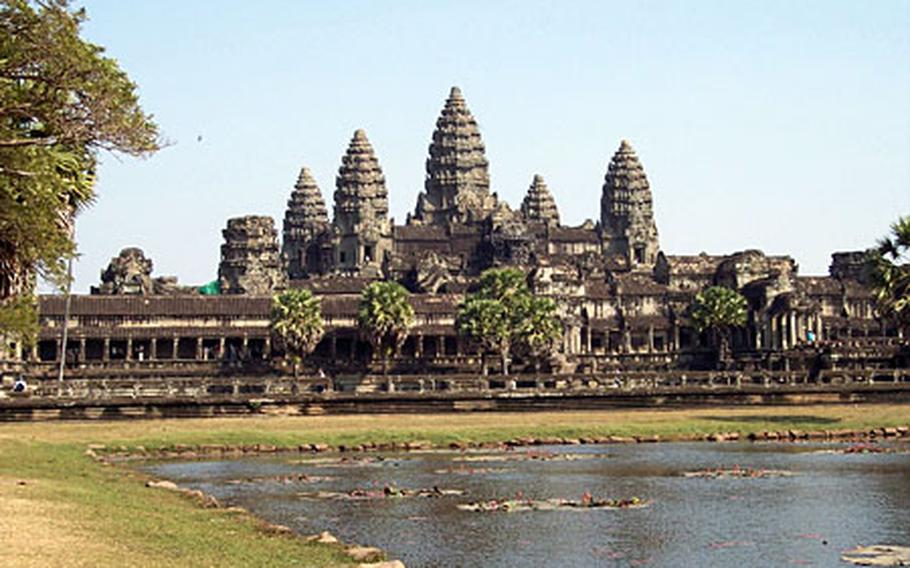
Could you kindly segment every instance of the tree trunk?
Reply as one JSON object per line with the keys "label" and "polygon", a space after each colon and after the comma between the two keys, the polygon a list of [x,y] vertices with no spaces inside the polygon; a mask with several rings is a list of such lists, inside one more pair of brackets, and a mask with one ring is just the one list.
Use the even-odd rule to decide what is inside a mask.
{"label": "tree trunk", "polygon": [[729,356],[729,339],[728,330],[723,329],[718,331],[719,344],[718,355],[718,369],[722,370],[726,369],[727,363]]}

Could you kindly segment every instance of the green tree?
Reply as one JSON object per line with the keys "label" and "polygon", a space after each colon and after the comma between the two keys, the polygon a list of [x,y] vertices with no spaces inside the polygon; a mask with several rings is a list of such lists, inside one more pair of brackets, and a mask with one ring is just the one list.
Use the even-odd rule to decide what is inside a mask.
{"label": "green tree", "polygon": [[271,312],[271,331],[277,345],[283,348],[293,361],[295,378],[297,377],[299,365],[305,356],[312,352],[324,335],[324,326],[321,311],[321,301],[306,289],[292,289],[281,293],[273,298]]}
{"label": "green tree", "polygon": [[535,362],[535,368],[539,369],[541,360],[551,355],[555,350],[564,333],[563,327],[557,312],[557,305],[551,298],[531,297],[527,309],[527,314],[520,335],[521,345],[526,352]]}
{"label": "green tree", "polygon": [[161,147],[155,123],[139,107],[136,87],[113,59],[104,56],[104,49],[79,38],[80,28],[86,17],[85,10],[71,10],[67,0],[0,0],[0,309],[3,332],[23,340],[33,333],[35,317],[34,302],[24,302],[16,297],[32,293],[36,273],[61,287],[66,283],[66,261],[75,254],[72,232],[73,216],[92,202],[98,153],[103,150],[137,156],[147,156]]}
{"label": "green tree", "polygon": [[562,333],[562,326],[557,314],[556,305],[552,299],[534,297],[528,287],[525,274],[516,268],[488,269],[481,275],[478,290],[468,297],[460,309],[457,321],[459,332],[473,338],[485,349],[497,353],[501,358],[503,374],[508,374],[509,359],[513,349],[522,350],[538,362],[541,357],[551,353]]}
{"label": "green tree", "polygon": [[878,311],[884,317],[892,319],[903,330],[910,328],[910,215],[898,219],[891,227],[891,234],[881,239],[871,253],[872,269],[872,278]]}
{"label": "green tree", "polygon": [[719,364],[726,361],[728,356],[730,343],[730,335],[733,328],[746,325],[748,304],[746,298],[736,291],[725,287],[717,286],[712,286],[698,293],[691,308],[691,317],[699,331],[709,331],[715,334],[718,339],[718,350],[717,355]]}
{"label": "green tree", "polygon": [[[472,338],[480,344],[484,350],[488,350],[498,354],[501,358],[503,374],[508,374],[508,361],[514,330],[512,319],[504,304],[499,300],[476,297],[470,297],[460,308],[457,318],[457,326],[460,333]],[[482,375],[488,375],[485,356],[482,363]]]}
{"label": "green tree", "polygon": [[409,330],[414,322],[414,311],[409,302],[409,292],[397,282],[374,282],[363,289],[358,312],[358,322],[362,331],[369,339],[375,354],[379,354],[382,359],[383,373],[387,373],[389,358],[396,355],[407,338]]}

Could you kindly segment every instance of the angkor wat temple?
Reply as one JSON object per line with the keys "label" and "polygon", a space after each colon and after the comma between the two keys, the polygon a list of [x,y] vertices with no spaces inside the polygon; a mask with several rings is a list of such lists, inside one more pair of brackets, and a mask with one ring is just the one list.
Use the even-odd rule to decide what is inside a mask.
{"label": "angkor wat temple", "polygon": [[[557,299],[565,331],[562,345],[544,372],[559,374],[708,368],[711,349],[706,337],[695,329],[687,314],[697,291],[717,284],[739,290],[749,301],[748,323],[733,334],[733,363],[737,368],[778,369],[823,364],[888,367],[901,343],[897,330],[876,318],[862,252],[834,253],[829,277],[799,276],[794,259],[750,250],[724,255],[675,256],[662,252],[652,206],[652,192],[644,169],[630,142],[623,140],[609,162],[601,187],[599,221],[571,227],[561,224],[557,201],[542,177],[534,174],[520,208],[512,208],[491,191],[485,147],[476,123],[458,87],[452,89],[431,136],[424,189],[404,224],[396,225],[389,216],[388,192],[380,162],[364,130],[356,130],[342,159],[335,183],[333,214],[330,219],[321,191],[309,170],[303,166],[288,200],[280,242],[273,218],[252,216],[227,220],[218,273],[220,295],[201,295],[196,288],[179,286],[174,278],[152,278],[152,264],[139,249],[127,248],[111,261],[91,295],[72,295],[66,350],[62,349],[61,328],[65,310],[64,296],[40,297],[41,341],[29,358],[36,363],[58,361],[64,351],[73,377],[95,366],[177,366],[182,362],[212,361],[274,372],[269,316],[272,295],[285,288],[306,287],[321,298],[327,334],[308,360],[308,366],[334,375],[370,372],[370,343],[357,331],[356,316],[360,292],[367,283],[380,278],[398,281],[410,290],[417,321],[391,371],[399,375],[476,373],[480,367],[478,349],[456,333],[456,310],[485,268],[514,266],[526,272],[533,292]],[[522,374],[522,361],[515,360],[514,372]]]}

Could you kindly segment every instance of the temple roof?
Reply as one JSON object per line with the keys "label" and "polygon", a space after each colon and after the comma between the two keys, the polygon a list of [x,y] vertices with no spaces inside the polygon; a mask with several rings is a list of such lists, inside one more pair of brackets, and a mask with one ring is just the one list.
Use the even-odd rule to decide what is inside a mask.
{"label": "temple roof", "polygon": [[614,236],[628,236],[634,232],[649,238],[657,239],[657,232],[653,217],[652,196],[646,174],[634,150],[628,140],[623,140],[609,163],[604,182],[601,203],[601,219],[605,232]]}
{"label": "temple roof", "polygon": [[467,106],[460,89],[454,86],[435,125],[426,166],[427,175],[424,192],[420,194],[413,222],[418,223],[446,223],[454,220],[462,220],[466,217],[479,218],[494,210],[498,201],[489,193],[490,182],[484,144],[481,138],[477,123]]}
{"label": "temple roof", "polygon": [[539,221],[548,225],[555,226],[559,226],[559,214],[555,201],[541,175],[535,175],[521,206],[521,212],[527,220]]}
{"label": "temple roof", "polygon": [[[76,317],[83,316],[212,316],[216,317],[225,316],[267,317],[271,304],[271,296],[226,295],[219,296],[186,295],[164,296],[104,296],[72,295],[71,300],[71,315]],[[39,299],[39,314],[43,317],[63,317],[65,308],[65,297],[61,295],[41,295]]]}
{"label": "temple roof", "polygon": [[428,241],[449,242],[449,237],[445,228],[446,227],[436,226],[404,225],[404,226],[394,226],[394,235],[396,240],[405,241]]}
{"label": "temple roof", "polygon": [[296,183],[288,201],[284,221],[284,240],[297,237],[299,232],[315,229],[321,229],[328,225],[328,217],[325,202],[313,176],[308,167],[302,167]]}
{"label": "temple roof", "polygon": [[336,177],[336,190],[334,194],[336,222],[339,212],[359,212],[362,219],[387,217],[388,211],[388,195],[382,170],[364,130],[358,129],[354,133]]}

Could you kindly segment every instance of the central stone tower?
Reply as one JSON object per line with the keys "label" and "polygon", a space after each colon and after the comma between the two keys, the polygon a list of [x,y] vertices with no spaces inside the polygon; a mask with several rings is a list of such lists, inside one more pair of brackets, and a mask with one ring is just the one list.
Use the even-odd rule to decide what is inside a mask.
{"label": "central stone tower", "polygon": [[634,270],[648,270],[653,267],[660,249],[656,225],[653,214],[652,197],[648,180],[632,146],[627,140],[623,140],[619,148],[612,158],[605,176],[601,202],[601,219],[603,246],[604,253],[608,260],[619,261]]}
{"label": "central stone tower", "polygon": [[355,133],[343,158],[336,181],[333,227],[334,234],[335,266],[338,270],[368,277],[379,277],[382,273],[382,265],[386,255],[392,250],[392,225],[388,215],[388,194],[383,173],[365,132],[359,129]]}
{"label": "central stone tower", "polygon": [[426,167],[425,191],[419,195],[415,213],[407,221],[413,225],[430,224],[445,225],[455,223],[469,223],[483,220],[497,209],[497,197],[489,193],[490,181],[484,145],[475,120],[468,108],[459,88],[454,86],[437,121],[430,146]]}

